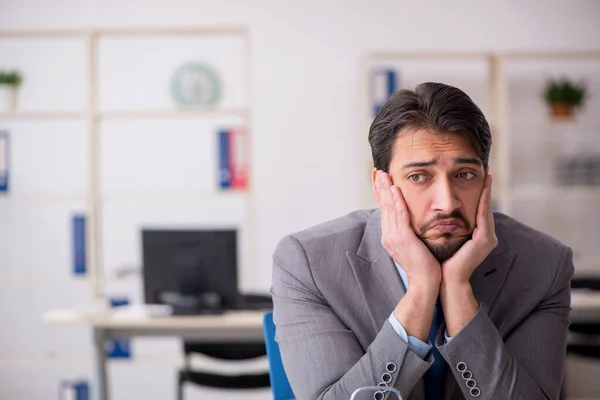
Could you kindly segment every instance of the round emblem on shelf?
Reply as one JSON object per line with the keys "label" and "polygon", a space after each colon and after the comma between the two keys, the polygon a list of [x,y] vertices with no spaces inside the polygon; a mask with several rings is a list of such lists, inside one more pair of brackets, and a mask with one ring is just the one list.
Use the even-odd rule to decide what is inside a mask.
{"label": "round emblem on shelf", "polygon": [[188,63],[176,69],[171,78],[171,92],[173,99],[178,106],[199,106],[208,107],[215,106],[221,98],[221,82],[217,73],[211,66],[201,63]]}

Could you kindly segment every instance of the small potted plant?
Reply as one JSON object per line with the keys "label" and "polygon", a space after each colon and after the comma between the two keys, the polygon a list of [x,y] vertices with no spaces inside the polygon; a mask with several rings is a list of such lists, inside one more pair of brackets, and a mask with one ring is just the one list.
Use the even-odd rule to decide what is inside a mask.
{"label": "small potted plant", "polygon": [[5,113],[16,111],[17,97],[18,90],[22,82],[22,76],[17,70],[5,71],[0,70],[0,113],[4,112]]}
{"label": "small potted plant", "polygon": [[552,79],[547,83],[544,94],[545,100],[549,107],[550,117],[558,119],[572,119],[574,115],[574,109],[582,107],[586,94],[586,89],[583,83],[578,84],[571,82],[568,78],[564,78],[560,80]]}

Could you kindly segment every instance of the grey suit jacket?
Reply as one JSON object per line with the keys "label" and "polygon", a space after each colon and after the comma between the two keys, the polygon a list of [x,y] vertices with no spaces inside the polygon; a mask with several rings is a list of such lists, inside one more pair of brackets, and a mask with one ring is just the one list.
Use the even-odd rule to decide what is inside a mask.
{"label": "grey suit jacket", "polygon": [[[360,211],[283,238],[275,250],[272,289],[277,337],[285,369],[297,399],[349,399],[356,387],[375,386],[390,377],[383,374],[390,370],[391,380],[388,385],[398,389],[405,400],[425,399],[423,376],[434,361],[432,355],[426,361],[418,357],[396,333],[387,320],[404,293],[403,285],[391,258],[381,244],[380,211]],[[561,243],[502,214],[495,214],[496,228],[499,244],[473,274],[471,283],[480,308],[474,318],[446,345],[444,338],[445,325],[441,326],[435,343],[448,364],[445,399],[473,399],[470,385],[480,389],[479,399],[558,399],[563,375],[570,306],[570,281],[573,274],[572,250]],[[467,380],[459,370],[466,368],[470,373],[472,380]]]}

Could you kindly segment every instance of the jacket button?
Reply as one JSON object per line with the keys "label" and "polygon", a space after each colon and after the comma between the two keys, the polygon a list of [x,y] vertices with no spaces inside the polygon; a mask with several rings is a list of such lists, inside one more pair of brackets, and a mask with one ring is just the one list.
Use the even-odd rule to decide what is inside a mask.
{"label": "jacket button", "polygon": [[480,389],[476,387],[475,387],[470,390],[470,392],[471,396],[475,397],[479,397],[481,393]]}
{"label": "jacket button", "polygon": [[472,372],[468,370],[466,370],[462,372],[462,375],[463,379],[467,380],[472,378]]}
{"label": "jacket button", "polygon": [[397,369],[396,363],[390,362],[386,364],[386,368],[387,372],[392,373],[396,371]]}
{"label": "jacket button", "polygon": [[474,388],[476,386],[476,382],[475,380],[471,378],[466,381],[466,386],[469,388]]}
{"label": "jacket button", "polygon": [[384,382],[380,382],[378,385],[379,388],[382,389],[386,389],[388,388],[388,384]]}
{"label": "jacket button", "polygon": [[384,398],[385,397],[383,392],[381,391],[376,391],[373,396],[374,400],[383,400]]}
{"label": "jacket button", "polygon": [[392,375],[389,373],[383,373],[381,377],[382,382],[386,383],[386,384],[391,382],[392,378]]}
{"label": "jacket button", "polygon": [[463,362],[459,362],[456,366],[456,368],[459,372],[463,372],[463,371],[467,370],[467,364]]}

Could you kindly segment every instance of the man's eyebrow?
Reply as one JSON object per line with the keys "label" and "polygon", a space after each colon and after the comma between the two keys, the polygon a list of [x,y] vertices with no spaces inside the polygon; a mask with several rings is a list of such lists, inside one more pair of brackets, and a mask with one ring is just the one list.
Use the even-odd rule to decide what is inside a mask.
{"label": "man's eyebrow", "polygon": [[454,164],[473,164],[478,166],[482,166],[482,162],[479,159],[475,158],[459,158],[461,157],[454,159]]}
{"label": "man's eyebrow", "polygon": [[411,162],[406,164],[402,166],[402,169],[405,169],[417,167],[425,167],[434,165],[438,164],[436,159],[428,161],[421,161]]}
{"label": "man's eyebrow", "polygon": [[[402,169],[406,169],[418,167],[425,167],[432,166],[437,164],[437,159],[426,161],[421,161],[409,162],[402,166]],[[465,164],[470,164],[478,166],[482,166],[482,162],[478,158],[460,157],[454,159],[453,163],[456,165]]]}

